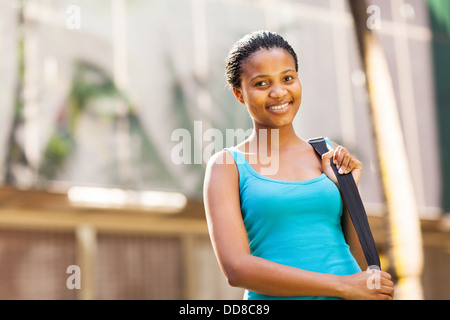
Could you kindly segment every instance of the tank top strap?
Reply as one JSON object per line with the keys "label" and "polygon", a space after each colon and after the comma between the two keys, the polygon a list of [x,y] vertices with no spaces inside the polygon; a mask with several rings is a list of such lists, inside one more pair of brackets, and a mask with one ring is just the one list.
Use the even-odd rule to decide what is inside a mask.
{"label": "tank top strap", "polygon": [[239,165],[245,164],[246,163],[246,159],[243,153],[239,151],[235,146],[223,149],[229,151],[232,155],[236,164]]}
{"label": "tank top strap", "polygon": [[331,149],[335,149],[334,148],[331,141],[328,137],[324,137],[324,139],[330,147]]}

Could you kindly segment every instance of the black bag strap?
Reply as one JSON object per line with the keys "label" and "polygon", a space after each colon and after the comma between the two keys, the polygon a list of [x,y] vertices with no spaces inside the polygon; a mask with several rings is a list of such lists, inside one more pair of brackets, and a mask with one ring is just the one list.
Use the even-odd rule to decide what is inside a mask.
{"label": "black bag strap", "polygon": [[[336,176],[342,196],[346,205],[360,242],[369,268],[376,268],[380,269],[380,262],[378,253],[370,228],[366,212],[357,187],[352,175],[350,174],[339,174],[336,166],[333,162],[333,158],[330,159],[331,166]],[[309,139],[308,141],[313,146],[317,153],[321,156],[329,151],[327,143],[323,137]]]}

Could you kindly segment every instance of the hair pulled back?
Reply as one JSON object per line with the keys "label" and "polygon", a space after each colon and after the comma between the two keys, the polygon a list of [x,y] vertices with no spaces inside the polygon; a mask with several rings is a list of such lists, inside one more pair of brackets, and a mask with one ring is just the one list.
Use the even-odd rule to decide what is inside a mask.
{"label": "hair pulled back", "polygon": [[295,63],[295,70],[298,71],[298,61],[296,53],[290,45],[281,35],[269,31],[261,30],[246,35],[235,43],[231,49],[226,60],[226,79],[229,85],[233,88],[241,88],[241,75],[243,71],[243,64],[251,55],[260,50],[264,49],[269,50],[278,48],[286,50],[292,57]]}

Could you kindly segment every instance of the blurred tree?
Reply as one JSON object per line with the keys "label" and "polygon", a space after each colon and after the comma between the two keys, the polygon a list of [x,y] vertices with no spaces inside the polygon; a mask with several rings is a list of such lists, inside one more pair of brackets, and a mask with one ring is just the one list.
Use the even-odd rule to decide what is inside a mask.
{"label": "blurred tree", "polygon": [[[128,134],[140,145],[135,151],[128,165],[135,170],[133,174],[125,180],[118,174],[121,163],[116,159],[110,159],[110,163],[106,167],[110,169],[103,174],[107,175],[112,184],[126,188],[145,187],[147,183],[153,187],[157,185],[164,189],[176,184],[176,179],[172,176],[143,127],[140,120],[128,98],[116,87],[112,79],[101,69],[85,62],[77,62],[75,72],[67,103],[61,107],[57,120],[56,127],[49,139],[39,170],[41,185],[45,185],[58,176],[62,171],[66,170],[65,165],[70,155],[72,155],[77,146],[75,135],[81,117],[97,99],[107,98],[110,111],[97,116],[99,121],[109,122],[118,131],[118,121],[127,121]],[[123,115],[114,112],[115,101],[127,105],[127,112]]]}
{"label": "blurred tree", "polygon": [[22,170],[29,167],[29,163],[22,144],[18,140],[18,132],[24,121],[24,101],[23,96],[25,63],[24,50],[24,44],[25,40],[24,31],[24,1],[21,0],[17,2],[18,27],[17,25],[18,34],[17,49],[18,62],[17,69],[18,67],[15,97],[15,101],[12,124],[9,132],[7,152],[5,163],[5,183],[8,185],[14,185],[17,180],[15,167],[19,166]]}
{"label": "blurred tree", "polygon": [[423,265],[423,253],[420,221],[406,154],[403,137],[390,75],[386,60],[381,46],[368,24],[367,7],[366,0],[349,0],[361,57],[366,76],[370,108],[377,150],[381,171],[381,175],[388,211],[387,216],[390,229],[390,251],[397,282],[396,297],[402,299],[423,299],[421,276]]}

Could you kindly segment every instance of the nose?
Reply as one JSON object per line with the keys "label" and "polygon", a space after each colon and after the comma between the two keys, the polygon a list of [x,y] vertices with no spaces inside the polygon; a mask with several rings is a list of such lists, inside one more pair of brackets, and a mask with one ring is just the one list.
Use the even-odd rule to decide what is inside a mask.
{"label": "nose", "polygon": [[275,99],[280,99],[284,97],[286,95],[287,91],[282,85],[274,85],[272,89],[269,94],[269,97]]}

